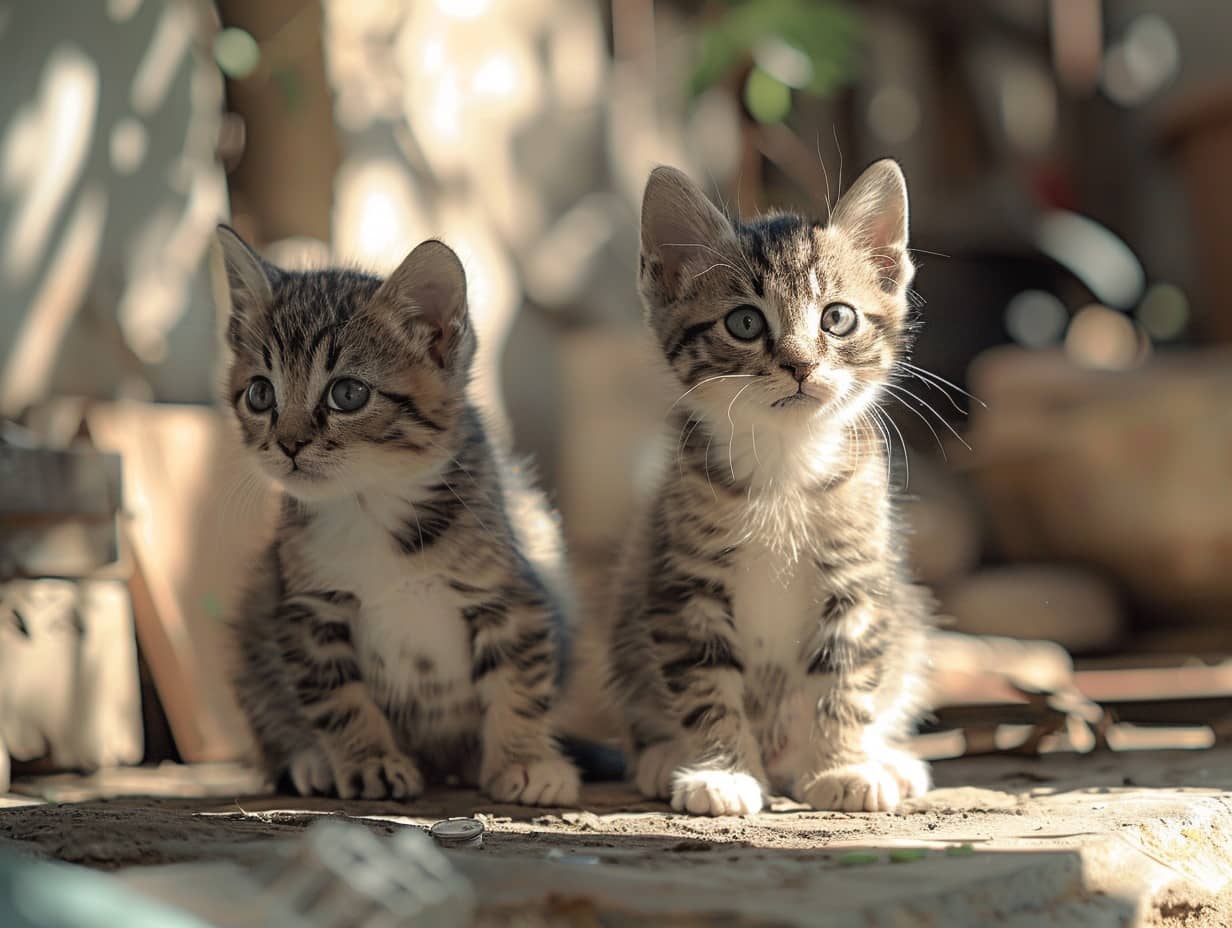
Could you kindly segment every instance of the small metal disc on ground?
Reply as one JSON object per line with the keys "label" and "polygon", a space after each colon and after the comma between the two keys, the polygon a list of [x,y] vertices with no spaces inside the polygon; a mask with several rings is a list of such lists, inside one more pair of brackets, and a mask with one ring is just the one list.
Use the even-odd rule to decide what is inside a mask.
{"label": "small metal disc on ground", "polygon": [[485,829],[480,821],[470,818],[452,818],[435,823],[428,832],[437,842],[446,847],[478,847],[482,846]]}

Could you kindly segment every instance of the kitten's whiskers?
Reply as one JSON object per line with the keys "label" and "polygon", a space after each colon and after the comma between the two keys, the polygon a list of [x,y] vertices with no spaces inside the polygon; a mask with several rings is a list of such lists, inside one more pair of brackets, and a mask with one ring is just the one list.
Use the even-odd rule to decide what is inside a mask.
{"label": "kitten's whiskers", "polygon": [[[884,388],[903,393],[923,406],[934,415],[937,419],[968,451],[972,450],[970,446],[946,419],[939,414],[936,409],[911,391],[899,385],[883,383]],[[900,402],[927,422],[924,416],[900,398]]]}
{"label": "kitten's whiskers", "polygon": [[887,422],[898,436],[904,457],[904,481],[902,490],[906,491],[909,486],[909,457],[907,445],[901,431],[892,417],[878,403],[873,403],[870,408],[876,411],[879,420]]}
{"label": "kitten's whiskers", "polygon": [[[689,417],[680,431],[682,438],[678,441],[677,452],[678,472],[681,477],[684,477],[683,462],[683,450],[690,440],[693,434],[702,423],[701,418],[695,418]],[[684,434],[687,427],[688,433]]]}
{"label": "kitten's whiskers", "polygon": [[703,380],[686,390],[666,411],[665,415],[670,414],[679,403],[695,390],[709,383],[724,379],[741,378],[751,378],[757,375],[749,374],[723,374],[710,377]]}
{"label": "kitten's whiskers", "polygon": [[718,267],[724,267],[730,269],[735,273],[739,273],[735,267],[725,262],[716,262],[716,263],[690,276],[689,281],[691,282],[701,276]]}
{"label": "kitten's whiskers", "polygon": [[987,404],[978,397],[937,374],[933,372],[913,364],[905,360],[902,360],[897,363],[908,369],[953,389],[975,402],[985,409],[988,408]]}
{"label": "kitten's whiskers", "polygon": [[904,369],[900,372],[907,376],[918,380],[926,386],[926,388],[940,392],[950,403],[958,413],[965,416],[968,415],[967,410],[963,409],[949,393],[936,384],[926,379],[914,371]]}
{"label": "kitten's whiskers", "polygon": [[753,384],[746,384],[734,395],[727,409],[727,417],[730,429],[729,440],[729,467],[731,471],[733,482],[737,480],[734,465],[733,451],[735,431],[735,425],[732,416],[732,410],[736,402],[744,391],[748,389]]}

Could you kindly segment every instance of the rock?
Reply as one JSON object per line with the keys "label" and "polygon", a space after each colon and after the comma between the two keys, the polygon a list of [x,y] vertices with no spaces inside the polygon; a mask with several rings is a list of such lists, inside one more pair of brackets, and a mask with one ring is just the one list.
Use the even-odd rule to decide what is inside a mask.
{"label": "rock", "polygon": [[945,587],[940,597],[943,611],[955,618],[957,630],[973,634],[1051,640],[1077,652],[1108,648],[1120,642],[1126,626],[1126,617],[1115,588],[1100,576],[1084,569],[1064,566],[1024,565],[985,569]]}
{"label": "rock", "polygon": [[1232,493],[1227,492],[1232,452],[1232,355],[1224,349],[1157,358],[1138,370],[1111,373],[1080,370],[1059,353],[996,349],[979,357],[971,369],[972,390],[989,404],[974,411],[970,440],[978,460],[973,475],[989,515],[991,535],[1002,552],[1015,560],[1077,560],[1104,569],[1142,604],[1164,615],[1227,621],[1232,605]]}

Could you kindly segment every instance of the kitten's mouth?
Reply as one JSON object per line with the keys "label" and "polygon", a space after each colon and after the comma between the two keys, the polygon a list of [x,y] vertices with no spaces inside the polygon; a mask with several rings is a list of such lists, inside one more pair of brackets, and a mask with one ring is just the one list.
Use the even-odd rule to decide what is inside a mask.
{"label": "kitten's mouth", "polygon": [[779,399],[775,401],[771,404],[772,408],[785,408],[801,404],[801,403],[823,405],[822,400],[806,392],[801,388],[795,393]]}
{"label": "kitten's mouth", "polygon": [[308,470],[298,465],[297,462],[292,461],[290,469],[280,477],[284,480],[310,482],[319,480],[321,475],[311,470]]}

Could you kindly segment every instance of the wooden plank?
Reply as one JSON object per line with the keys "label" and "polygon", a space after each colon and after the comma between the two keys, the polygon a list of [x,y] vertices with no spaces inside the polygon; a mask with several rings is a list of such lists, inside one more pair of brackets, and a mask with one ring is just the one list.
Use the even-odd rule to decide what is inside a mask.
{"label": "wooden plank", "polygon": [[225,420],[213,408],[123,403],[94,406],[86,415],[92,436],[101,448],[120,453],[124,458],[126,508],[131,515],[126,529],[136,567],[133,588],[138,636],[179,750],[187,762],[231,761],[247,754],[252,740],[229,685],[228,639],[223,621],[235,606],[252,563],[269,539],[276,498],[247,468],[247,459]]}

